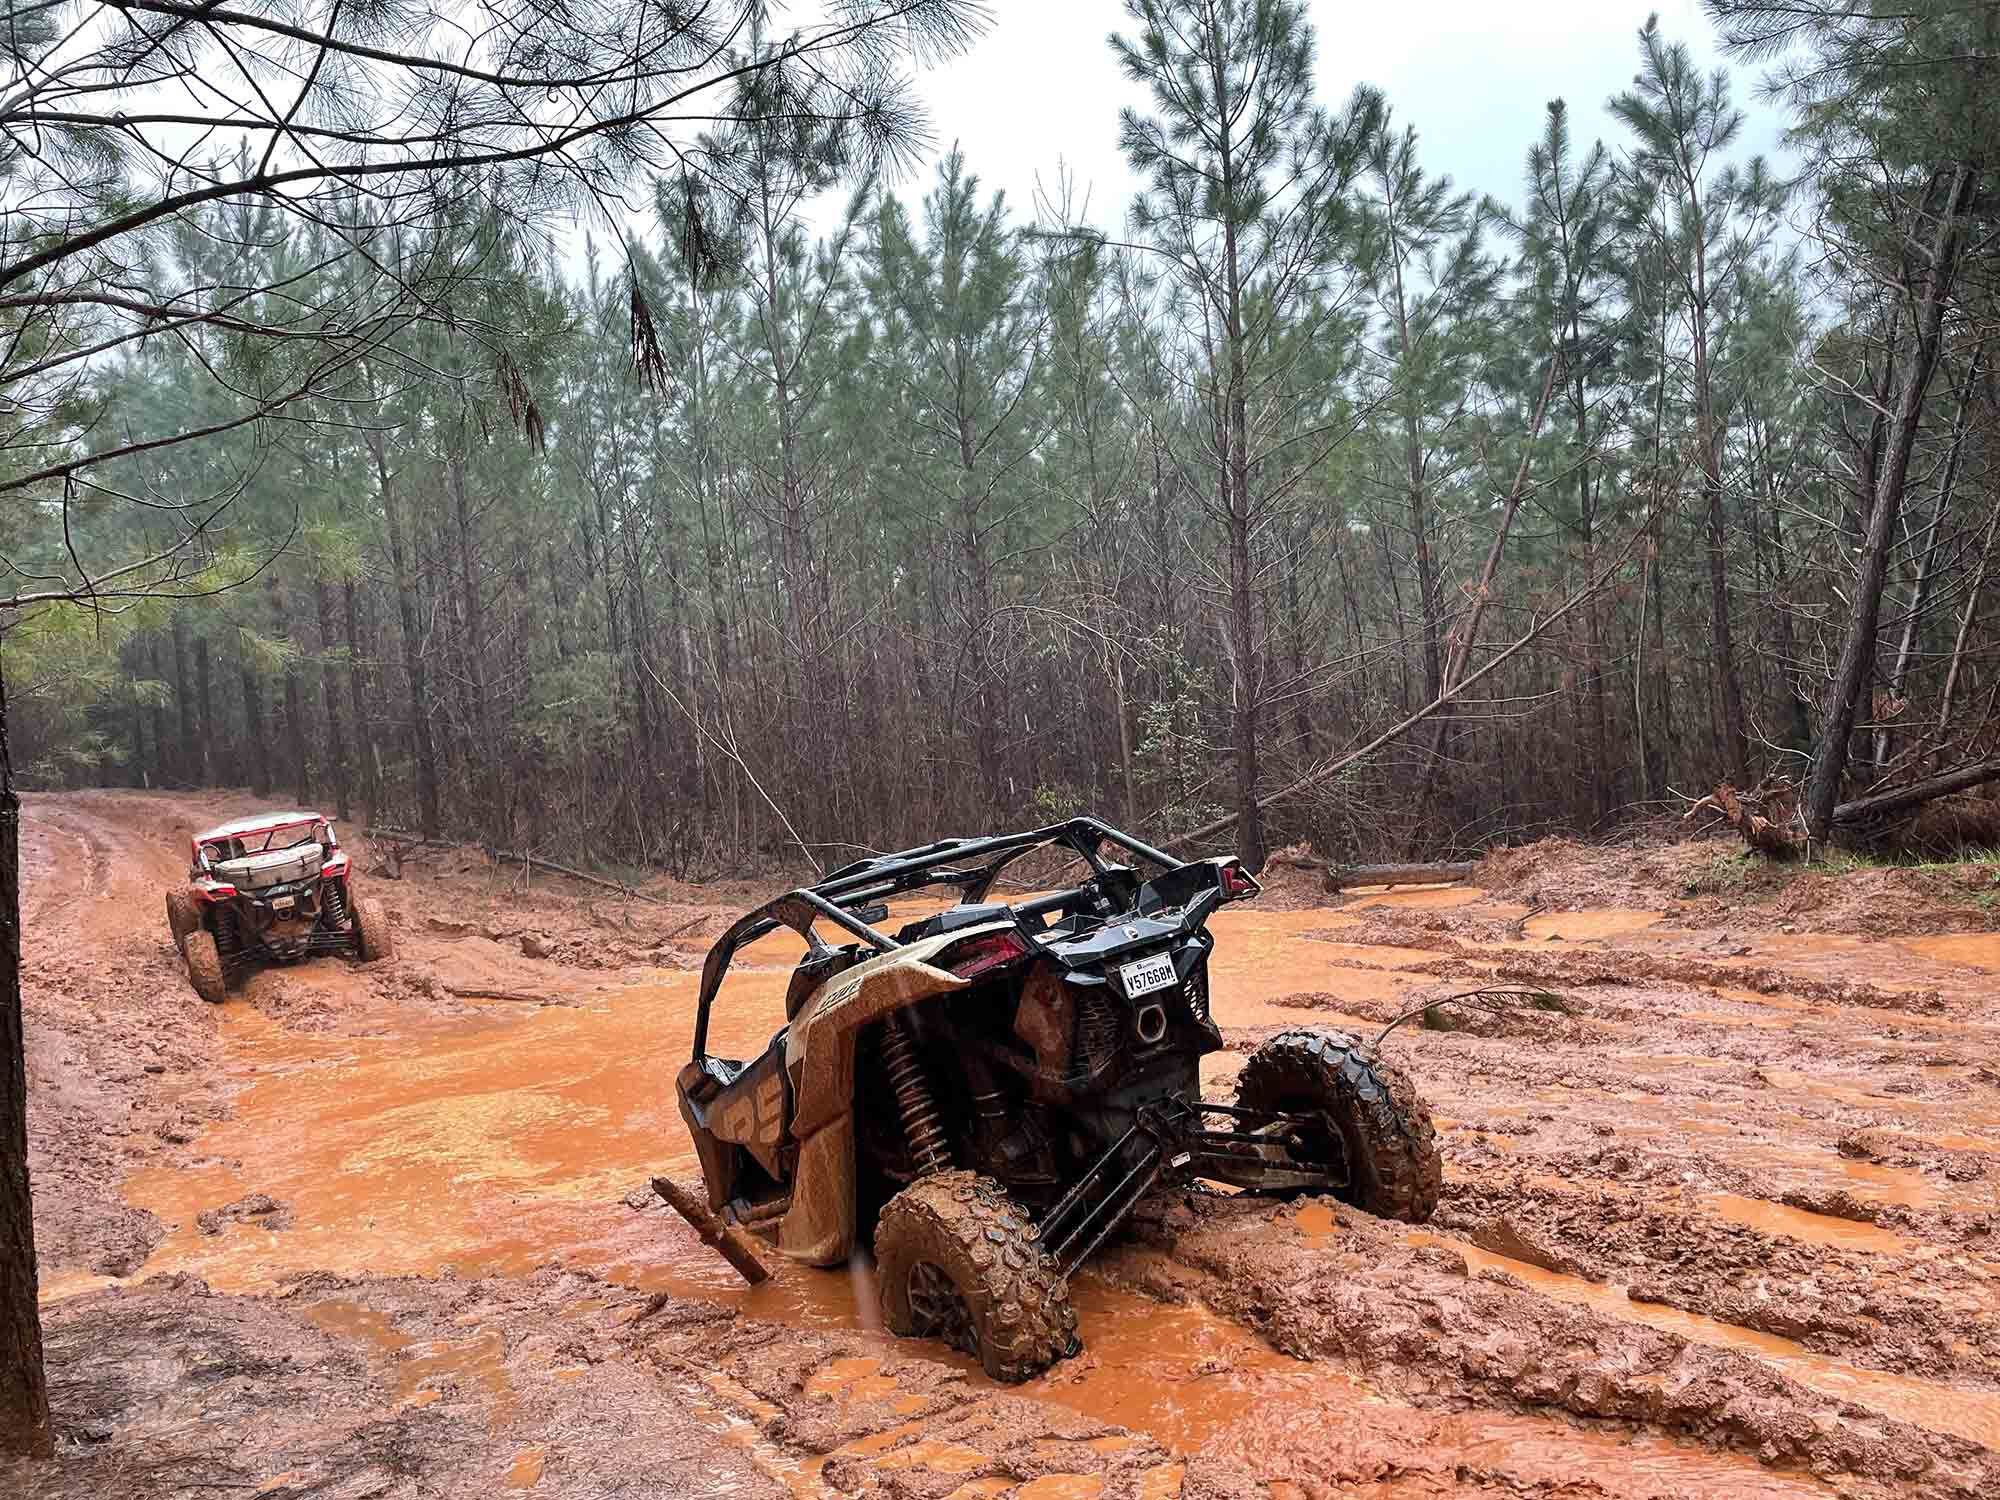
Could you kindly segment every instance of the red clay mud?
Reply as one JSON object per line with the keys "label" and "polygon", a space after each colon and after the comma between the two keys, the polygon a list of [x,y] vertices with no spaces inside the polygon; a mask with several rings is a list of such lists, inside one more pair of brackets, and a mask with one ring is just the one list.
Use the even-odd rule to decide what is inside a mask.
{"label": "red clay mud", "polygon": [[[92,793],[29,799],[26,820],[31,1137],[61,1460],[0,1475],[0,1491],[57,1498],[258,1490],[294,1496],[670,1494],[914,1500],[1307,1500],[1367,1496],[1965,1496],[2000,1493],[2000,1024],[1985,867],[1766,877],[1716,842],[1609,852],[1547,843],[1487,860],[1481,888],[1363,893],[1330,910],[1311,870],[1277,875],[1271,900],[1215,919],[1214,1006],[1231,1048],[1203,1068],[1223,1088],[1257,1038],[1304,1023],[1372,1033],[1409,1007],[1483,985],[1554,991],[1560,1009],[1442,1010],[1387,1041],[1432,1105],[1448,1167],[1442,1207],[1421,1232],[1327,1205],[1163,1200],[1075,1289],[1090,1347],[1024,1388],[998,1389],[964,1359],[879,1333],[864,1261],[846,1275],[788,1268],[752,1292],[643,1187],[650,1174],[692,1170],[669,1079],[687,1050],[695,962],[757,888],[654,884],[660,903],[626,902],[460,851],[396,852],[344,830],[368,888],[390,908],[399,957],[365,968],[334,959],[253,975],[219,1008],[193,999],[156,908],[192,826],[249,809],[243,798]],[[791,954],[777,938],[750,955],[720,1046],[748,1055],[774,1031]]]}

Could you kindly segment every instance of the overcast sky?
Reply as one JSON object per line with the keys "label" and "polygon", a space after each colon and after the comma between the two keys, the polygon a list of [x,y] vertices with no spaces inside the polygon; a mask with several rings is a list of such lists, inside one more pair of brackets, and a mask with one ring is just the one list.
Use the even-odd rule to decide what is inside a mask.
{"label": "overcast sky", "polygon": [[[1546,101],[1561,96],[1570,104],[1573,138],[1581,147],[1600,137],[1615,148],[1624,138],[1603,103],[1629,84],[1638,66],[1636,31],[1655,10],[1669,39],[1688,41],[1705,68],[1719,60],[1713,31],[1695,0],[1308,0],[1316,32],[1320,99],[1336,106],[1364,81],[1383,90],[1396,122],[1417,127],[1424,168],[1513,204],[1520,200],[1526,150],[1541,133]],[[967,55],[921,76],[940,150],[957,141],[987,189],[1003,189],[1016,216],[1032,217],[1037,177],[1052,189],[1061,163],[1090,195],[1090,219],[1107,228],[1118,227],[1137,185],[1117,147],[1119,108],[1147,104],[1143,91],[1121,78],[1105,39],[1114,30],[1131,31],[1121,0],[994,0],[994,25]],[[1750,119],[1741,150],[1775,154],[1781,121],[1755,94],[1755,74],[1739,69],[1735,97]],[[929,188],[929,166],[897,186],[910,199]]]}

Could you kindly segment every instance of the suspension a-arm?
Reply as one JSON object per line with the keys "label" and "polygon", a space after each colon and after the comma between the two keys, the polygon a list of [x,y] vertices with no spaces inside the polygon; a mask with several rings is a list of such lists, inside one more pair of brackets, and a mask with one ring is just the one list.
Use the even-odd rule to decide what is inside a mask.
{"label": "suspension a-arm", "polygon": [[[1171,1096],[1141,1107],[1131,1128],[1098,1158],[1041,1221],[1042,1240],[1066,1276],[1071,1274],[1124,1223],[1140,1200],[1162,1177],[1183,1181],[1203,1176],[1254,1191],[1311,1190],[1333,1191],[1346,1185],[1343,1171],[1297,1159],[1290,1150],[1291,1133],[1283,1127],[1325,1125],[1307,1116],[1203,1103],[1198,1108]],[[1227,1118],[1229,1128],[1209,1128],[1203,1119],[1211,1114]]]}

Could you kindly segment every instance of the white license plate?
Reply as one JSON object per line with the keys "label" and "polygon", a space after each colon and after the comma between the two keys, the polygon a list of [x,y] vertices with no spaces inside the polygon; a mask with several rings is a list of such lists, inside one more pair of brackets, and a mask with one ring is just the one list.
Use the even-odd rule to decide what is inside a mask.
{"label": "white license plate", "polygon": [[295,904],[295,898],[291,896],[280,896],[273,899],[271,903],[274,911],[289,911],[293,909]]}
{"label": "white license plate", "polygon": [[1155,955],[1124,964],[1120,968],[1120,975],[1127,998],[1135,998],[1162,989],[1171,987],[1177,983],[1177,974],[1171,958],[1166,955]]}

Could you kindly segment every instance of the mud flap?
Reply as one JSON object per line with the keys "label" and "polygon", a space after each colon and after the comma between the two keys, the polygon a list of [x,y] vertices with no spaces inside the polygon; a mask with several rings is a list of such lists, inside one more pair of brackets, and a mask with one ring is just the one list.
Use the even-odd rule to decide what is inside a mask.
{"label": "mud flap", "polygon": [[780,1224],[779,1250],[790,1259],[822,1267],[844,1263],[856,1238],[856,1176],[853,1116],[842,1115],[801,1142],[791,1205]]}

